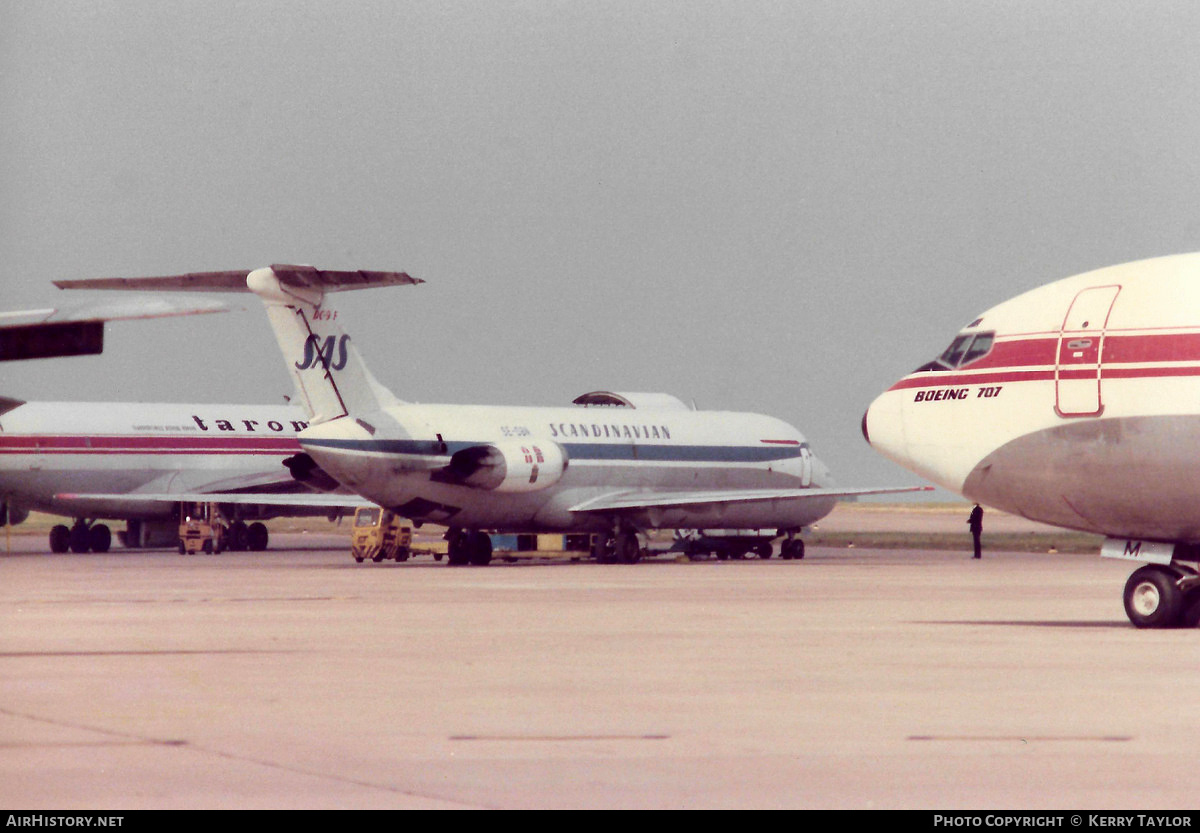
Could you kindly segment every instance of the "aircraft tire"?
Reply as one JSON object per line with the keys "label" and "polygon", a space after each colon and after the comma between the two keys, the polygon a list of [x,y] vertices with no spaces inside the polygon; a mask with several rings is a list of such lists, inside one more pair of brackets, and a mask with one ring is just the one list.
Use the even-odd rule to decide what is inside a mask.
{"label": "aircraft tire", "polygon": [[755,551],[760,559],[766,560],[771,558],[773,554],[773,549],[771,543],[761,543],[755,546]]}
{"label": "aircraft tire", "polygon": [[462,566],[469,562],[467,546],[467,533],[457,530],[451,530],[447,536],[447,566]]}
{"label": "aircraft tire", "polygon": [[1194,590],[1184,595],[1183,602],[1183,610],[1180,623],[1183,627],[1192,628],[1200,627],[1200,592]]}
{"label": "aircraft tire", "polygon": [[1183,595],[1179,589],[1173,573],[1159,566],[1146,566],[1135,571],[1127,581],[1124,593],[1124,606],[1129,619],[1137,628],[1167,628],[1181,624]]}
{"label": "aircraft tire", "polygon": [[248,527],[246,533],[246,548],[252,551],[264,551],[268,548],[269,534],[267,528],[260,522],[255,522]]}
{"label": "aircraft tire", "polygon": [[493,549],[490,536],[483,532],[476,531],[468,533],[467,544],[469,563],[474,566],[488,566],[492,559]]}
{"label": "aircraft tire", "polygon": [[88,541],[90,549],[94,552],[99,553],[104,553],[109,551],[111,547],[112,537],[110,529],[106,524],[94,524],[88,531]]}
{"label": "aircraft tire", "polygon": [[88,527],[82,523],[77,523],[71,527],[69,534],[70,536],[70,550],[75,553],[80,554],[88,552],[90,543]]}
{"label": "aircraft tire", "polygon": [[70,546],[70,530],[66,525],[60,524],[53,526],[49,534],[49,543],[51,551],[59,554],[67,552]]}
{"label": "aircraft tire", "polygon": [[635,563],[639,560],[640,554],[640,547],[636,533],[630,532],[622,532],[617,536],[615,548],[616,554],[616,559],[619,563],[630,564]]}
{"label": "aircraft tire", "polygon": [[248,529],[247,524],[243,521],[239,520],[230,525],[228,538],[229,542],[228,549],[231,551],[242,551],[247,549],[247,541]]}
{"label": "aircraft tire", "polygon": [[614,562],[610,540],[607,535],[594,535],[592,541],[592,555],[597,563],[605,564]]}

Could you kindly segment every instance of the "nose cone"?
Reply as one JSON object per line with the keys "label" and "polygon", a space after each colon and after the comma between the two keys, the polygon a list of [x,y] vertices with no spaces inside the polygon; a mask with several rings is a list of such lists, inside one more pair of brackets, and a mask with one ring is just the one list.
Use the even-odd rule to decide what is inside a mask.
{"label": "nose cone", "polygon": [[862,415],[861,428],[864,438],[873,448],[902,465],[909,466],[905,427],[905,416],[901,398],[895,391],[888,391],[876,398]]}
{"label": "nose cone", "polygon": [[958,409],[930,407],[916,401],[912,390],[899,386],[883,393],[872,402],[861,421],[864,437],[874,450],[907,469],[951,491],[961,494],[965,479],[986,450],[986,439],[977,436],[981,431],[972,429],[971,419]]}

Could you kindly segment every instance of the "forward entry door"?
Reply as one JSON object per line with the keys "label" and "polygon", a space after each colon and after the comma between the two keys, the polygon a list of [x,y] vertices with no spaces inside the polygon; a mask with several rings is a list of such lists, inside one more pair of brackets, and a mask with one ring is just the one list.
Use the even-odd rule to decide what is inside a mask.
{"label": "forward entry door", "polygon": [[1059,415],[1065,417],[1098,416],[1103,409],[1102,368],[1104,339],[1110,314],[1120,289],[1116,284],[1081,290],[1073,300],[1062,325],[1058,345],[1056,371],[1056,409]]}

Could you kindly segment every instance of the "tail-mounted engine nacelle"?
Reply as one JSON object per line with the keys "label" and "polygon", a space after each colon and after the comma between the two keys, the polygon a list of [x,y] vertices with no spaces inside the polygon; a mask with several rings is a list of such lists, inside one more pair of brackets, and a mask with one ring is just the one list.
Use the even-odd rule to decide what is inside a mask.
{"label": "tail-mounted engine nacelle", "polygon": [[317,489],[328,492],[336,489],[341,485],[326,472],[306,453],[301,453],[283,460],[282,464],[289,469],[293,478],[297,481]]}
{"label": "tail-mounted engine nacelle", "polygon": [[472,487],[510,493],[532,492],[549,487],[560,480],[568,464],[566,453],[557,443],[512,441],[466,448],[455,453],[446,468],[434,475],[436,480],[456,483]]}

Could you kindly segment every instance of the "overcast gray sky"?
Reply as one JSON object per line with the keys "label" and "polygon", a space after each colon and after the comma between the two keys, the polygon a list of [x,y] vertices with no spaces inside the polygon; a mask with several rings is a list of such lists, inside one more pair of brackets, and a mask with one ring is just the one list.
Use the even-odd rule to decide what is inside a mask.
{"label": "overcast gray sky", "polygon": [[[1043,282],[1105,265],[1200,248],[1197,155],[1200,150],[1200,4],[1189,2],[883,2],[136,2],[0,1],[0,310],[80,301],[51,287],[51,279],[149,275],[294,262],[333,268],[402,269],[429,282],[425,286],[340,295],[342,316],[374,373],[400,397],[420,401],[561,405],[589,389],[663,390],[707,408],[767,412],[800,427],[843,485],[920,482],[870,451],[859,434],[860,415],[876,393],[937,353],[982,309]],[[166,322],[110,324],[104,356],[0,366],[0,395],[39,399],[270,403],[291,390],[261,309],[248,303],[246,312]]]}

